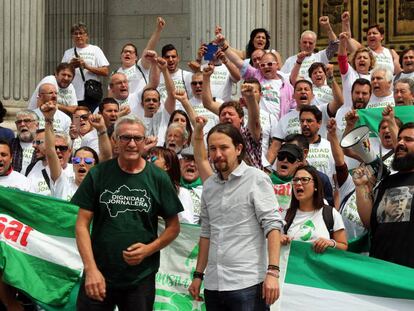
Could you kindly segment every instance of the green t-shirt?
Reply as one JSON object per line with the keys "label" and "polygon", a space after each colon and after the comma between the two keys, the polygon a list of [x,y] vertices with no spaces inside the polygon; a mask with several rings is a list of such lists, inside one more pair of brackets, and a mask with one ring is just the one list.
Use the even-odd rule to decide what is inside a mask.
{"label": "green t-shirt", "polygon": [[277,175],[273,172],[270,176],[270,177],[272,181],[276,197],[279,204],[279,209],[278,209],[283,219],[285,219],[284,218],[286,214],[286,210],[289,208],[291,200],[291,194],[292,190],[291,181],[292,177],[281,177]]}
{"label": "green t-shirt", "polygon": [[145,168],[140,173],[134,174],[127,173],[121,170],[116,158],[93,167],[80,185],[71,202],[82,208],[94,212],[91,236],[94,257],[98,268],[105,277],[108,288],[127,288],[136,286],[142,279],[158,270],[159,264],[159,251],[143,260],[139,265],[130,266],[124,260],[121,252],[131,245],[138,242],[148,244],[157,238],[158,216],[168,218],[184,210],[182,206],[169,177],[166,173],[151,163],[147,162]]}

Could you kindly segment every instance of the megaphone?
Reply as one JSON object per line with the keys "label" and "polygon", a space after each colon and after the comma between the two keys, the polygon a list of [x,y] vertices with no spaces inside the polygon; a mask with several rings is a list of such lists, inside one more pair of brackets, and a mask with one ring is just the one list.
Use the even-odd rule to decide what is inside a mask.
{"label": "megaphone", "polygon": [[377,177],[377,181],[381,180],[384,177],[389,174],[389,170],[384,166],[383,162],[380,157],[376,154],[371,145],[369,138],[370,133],[370,129],[366,126],[360,126],[350,131],[347,135],[343,137],[340,143],[341,147],[346,149],[348,148],[357,154],[371,171],[371,173]]}

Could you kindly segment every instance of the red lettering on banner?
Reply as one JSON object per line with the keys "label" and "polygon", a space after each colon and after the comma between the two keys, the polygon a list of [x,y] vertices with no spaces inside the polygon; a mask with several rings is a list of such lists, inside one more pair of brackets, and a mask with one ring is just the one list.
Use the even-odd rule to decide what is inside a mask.
{"label": "red lettering on banner", "polygon": [[9,221],[6,217],[0,217],[0,235],[4,235],[3,236],[6,240],[10,240],[14,242],[18,242],[19,238],[20,238],[19,244],[23,246],[27,246],[28,243],[27,240],[30,233],[34,229],[29,226],[25,225],[17,220],[13,220]]}

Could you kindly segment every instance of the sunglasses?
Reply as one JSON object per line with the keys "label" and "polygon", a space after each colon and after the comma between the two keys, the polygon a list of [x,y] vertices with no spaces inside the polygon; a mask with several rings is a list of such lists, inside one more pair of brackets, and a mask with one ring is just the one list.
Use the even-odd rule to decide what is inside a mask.
{"label": "sunglasses", "polygon": [[287,161],[292,164],[295,163],[298,159],[294,156],[288,153],[279,153],[277,156],[278,161],[282,161],[286,159],[287,157]]}
{"label": "sunglasses", "polygon": [[94,158],[84,157],[73,157],[72,160],[72,164],[79,164],[83,161],[86,165],[90,165],[94,164],[95,160]]}
{"label": "sunglasses", "polygon": [[44,140],[35,140],[31,143],[34,145],[40,145],[44,143]]}
{"label": "sunglasses", "polygon": [[271,61],[273,62],[261,63],[258,65],[262,68],[268,67],[272,67],[275,63],[276,64],[278,63],[275,61]]}
{"label": "sunglasses", "polygon": [[148,155],[147,160],[150,162],[154,163],[158,158],[158,157],[154,155],[150,156],[152,155]]}
{"label": "sunglasses", "polygon": [[298,184],[299,182],[304,185],[309,183],[313,179],[309,177],[295,177],[292,179],[292,183],[294,184]]}
{"label": "sunglasses", "polygon": [[87,120],[88,120],[90,114],[89,113],[87,114],[80,115],[80,119],[84,121]]}
{"label": "sunglasses", "polygon": [[203,82],[201,81],[192,81],[191,84],[192,85],[194,86],[199,85],[203,85]]}
{"label": "sunglasses", "polygon": [[141,136],[137,135],[138,136],[123,135],[119,135],[118,137],[121,142],[124,143],[128,143],[132,140],[134,140],[135,143],[139,143],[143,141],[145,138],[145,136]]}
{"label": "sunglasses", "polygon": [[59,151],[64,152],[68,151],[69,147],[67,146],[55,146],[56,151]]}

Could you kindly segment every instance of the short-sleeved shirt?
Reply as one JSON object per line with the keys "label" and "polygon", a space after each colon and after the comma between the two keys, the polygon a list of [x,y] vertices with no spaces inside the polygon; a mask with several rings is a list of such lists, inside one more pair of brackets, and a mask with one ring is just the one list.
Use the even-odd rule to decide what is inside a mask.
{"label": "short-sleeved shirt", "polygon": [[104,276],[108,287],[121,289],[135,287],[144,278],[158,270],[160,253],[158,252],[146,258],[138,265],[129,265],[123,260],[122,252],[135,243],[149,244],[157,238],[158,216],[169,218],[181,212],[183,208],[169,177],[166,173],[151,163],[147,162],[144,169],[135,175],[123,171],[119,166],[117,159],[113,159],[94,166],[85,178],[72,198],[72,202],[83,209],[93,212],[93,222],[91,236],[93,253],[98,268]]}

